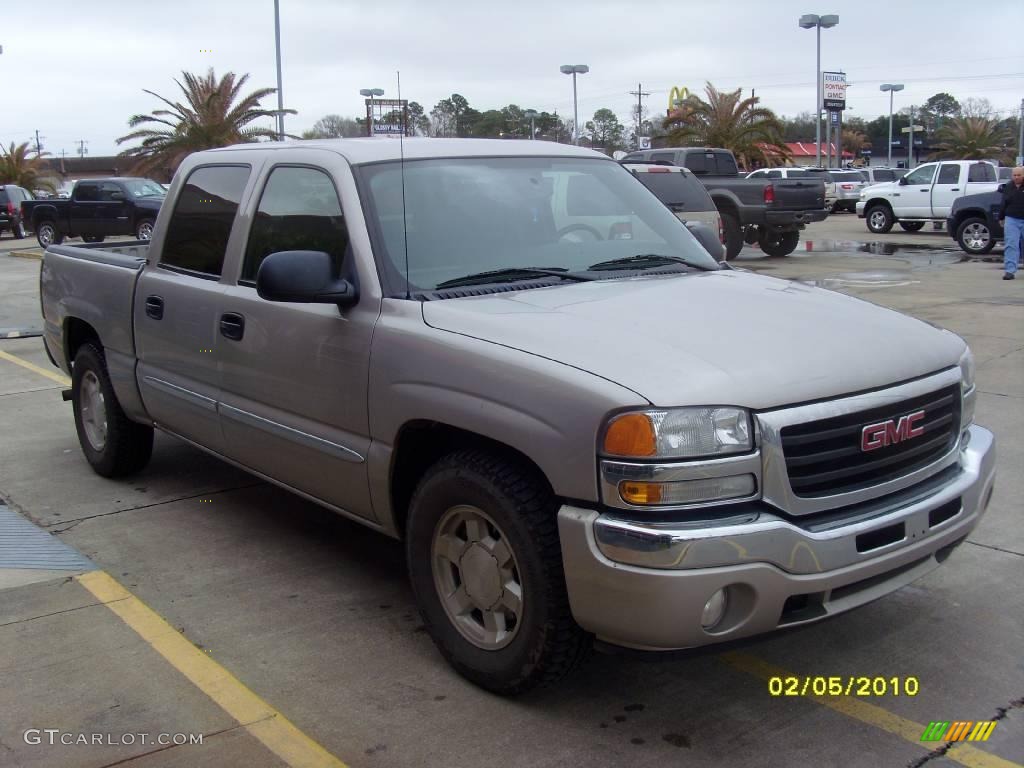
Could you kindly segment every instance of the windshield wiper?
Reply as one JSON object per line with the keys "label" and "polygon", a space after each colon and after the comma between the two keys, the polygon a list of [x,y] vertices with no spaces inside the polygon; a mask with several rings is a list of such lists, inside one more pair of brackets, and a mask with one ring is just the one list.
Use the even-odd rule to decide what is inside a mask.
{"label": "windshield wiper", "polygon": [[605,261],[594,264],[587,268],[587,271],[595,271],[652,267],[663,266],[676,263],[704,270],[704,267],[680,257],[656,254],[638,254],[638,255]]}
{"label": "windshield wiper", "polygon": [[596,278],[568,271],[564,268],[526,267],[510,267],[470,274],[442,282],[435,287],[439,289],[484,284],[496,282],[508,282],[529,279],[537,275],[553,276],[576,281],[590,281]]}

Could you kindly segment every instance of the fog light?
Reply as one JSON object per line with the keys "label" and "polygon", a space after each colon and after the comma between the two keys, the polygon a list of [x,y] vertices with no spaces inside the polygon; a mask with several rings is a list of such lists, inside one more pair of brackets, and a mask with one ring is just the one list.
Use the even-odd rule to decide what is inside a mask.
{"label": "fog light", "polygon": [[754,494],[756,489],[756,480],[752,474],[671,482],[623,481],[619,484],[619,493],[624,502],[635,505],[674,505],[696,503],[746,497]]}
{"label": "fog light", "polygon": [[705,630],[709,630],[721,622],[728,604],[726,589],[720,589],[714,593],[704,606],[701,619],[702,626]]}

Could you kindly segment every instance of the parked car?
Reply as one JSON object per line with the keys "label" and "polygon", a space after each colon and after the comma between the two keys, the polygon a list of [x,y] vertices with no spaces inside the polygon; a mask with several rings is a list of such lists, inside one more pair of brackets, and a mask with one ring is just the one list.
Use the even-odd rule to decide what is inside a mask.
{"label": "parked car", "polygon": [[989,253],[998,242],[1004,239],[1004,228],[998,217],[1002,202],[1002,193],[998,191],[969,195],[955,199],[950,214],[946,221],[946,229],[949,235],[954,238],[963,251],[972,255],[983,255]]}
{"label": "parked car", "polygon": [[832,214],[844,209],[855,213],[856,204],[859,199],[861,190],[865,188],[866,184],[858,171],[852,170],[815,168],[807,168],[810,173],[821,175],[825,182],[825,201],[826,207]]}
{"label": "parked car", "polygon": [[986,161],[943,161],[923,164],[894,182],[875,185],[864,189],[856,206],[857,216],[866,219],[868,230],[877,234],[889,232],[896,222],[905,230],[915,233],[928,222],[944,222],[950,214],[955,200],[966,195],[995,191],[997,187],[997,173],[994,165]]}
{"label": "parked car", "polygon": [[636,164],[624,163],[624,167],[636,176],[639,181],[659,198],[684,224],[697,223],[704,224],[719,237],[719,241],[724,243],[724,234],[721,215],[703,184],[687,169],[676,166],[668,166],[657,164]]}
{"label": "parked car", "polygon": [[683,147],[630,152],[621,162],[658,162],[688,168],[706,186],[722,217],[727,259],[735,258],[745,242],[758,243],[764,252],[774,256],[785,256],[795,250],[799,241],[799,233],[810,222],[823,220],[827,215],[824,205],[824,187],[815,179],[800,178],[771,180],[741,178],[734,155],[726,149]]}
{"label": "parked car", "polygon": [[872,166],[857,169],[864,181],[866,186],[895,181],[907,173],[907,169],[901,168],[877,167]]}
{"label": "parked car", "polygon": [[1012,178],[1012,167],[997,167],[997,179],[1000,183],[1008,181]]}
{"label": "parked car", "polygon": [[453,667],[477,685],[505,695],[556,682],[584,658],[593,641],[653,651],[705,646],[823,619],[875,600],[937,568],[977,525],[989,502],[996,470],[993,435],[974,423],[974,362],[963,339],[919,320],[836,292],[721,265],[704,250],[664,205],[618,163],[588,149],[546,142],[439,139],[399,142],[345,139],[273,145],[250,144],[196,153],[184,160],[149,244],[47,247],[40,280],[46,351],[71,380],[70,400],[82,452],[97,474],[113,478],[141,470],[150,459],[156,427],[404,543],[407,569],[426,630]]}
{"label": "parked car", "polygon": [[21,208],[22,202],[33,199],[32,194],[27,190],[17,185],[0,185],[0,234],[9,229],[15,239],[23,239],[26,233]]}
{"label": "parked car", "polygon": [[31,222],[40,245],[60,244],[66,237],[82,237],[87,243],[102,242],[106,236],[134,234],[138,240],[149,240],[166,192],[158,182],[143,178],[117,177],[108,179],[83,180],[76,183],[68,200],[46,200],[22,204],[22,216]]}

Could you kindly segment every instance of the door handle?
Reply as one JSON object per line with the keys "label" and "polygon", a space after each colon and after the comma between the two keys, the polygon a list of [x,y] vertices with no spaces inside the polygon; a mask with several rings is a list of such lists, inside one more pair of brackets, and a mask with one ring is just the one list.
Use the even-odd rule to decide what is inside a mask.
{"label": "door handle", "polygon": [[231,340],[242,340],[244,333],[244,327],[245,323],[244,316],[238,313],[230,312],[222,314],[220,321],[220,331],[222,335]]}
{"label": "door handle", "polygon": [[952,188],[951,187],[951,191],[958,192],[956,191],[960,191],[960,189],[956,187]]}
{"label": "door handle", "polygon": [[164,301],[161,297],[153,295],[155,296],[148,296],[145,301],[145,311],[147,316],[154,319],[161,320],[163,316],[164,305]]}

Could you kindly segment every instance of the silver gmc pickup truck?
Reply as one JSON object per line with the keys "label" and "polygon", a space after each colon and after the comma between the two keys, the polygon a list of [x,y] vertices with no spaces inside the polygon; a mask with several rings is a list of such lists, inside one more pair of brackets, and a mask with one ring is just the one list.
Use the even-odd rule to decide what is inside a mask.
{"label": "silver gmc pickup truck", "polygon": [[588,150],[542,142],[356,139],[239,146],[193,154],[179,168],[148,244],[48,247],[40,271],[46,347],[54,363],[71,376],[74,418],[84,455],[98,474],[112,477],[140,471],[151,456],[154,427],[405,543],[412,586],[429,633],[446,659],[467,678],[492,691],[511,695],[561,678],[598,642],[650,651],[691,648],[812,622],[869,602],[928,573],[968,536],[987,506],[994,482],[994,436],[973,423],[975,390],[973,357],[960,337],[902,314],[823,289],[754,274],[722,265],[658,199],[618,163]]}

